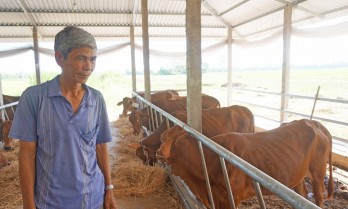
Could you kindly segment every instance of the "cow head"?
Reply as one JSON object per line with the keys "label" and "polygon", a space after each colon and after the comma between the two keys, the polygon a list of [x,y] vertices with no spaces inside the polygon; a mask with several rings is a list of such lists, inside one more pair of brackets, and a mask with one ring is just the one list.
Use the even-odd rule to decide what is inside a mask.
{"label": "cow head", "polygon": [[147,123],[145,122],[148,120],[149,116],[150,115],[146,114],[144,110],[134,110],[130,113],[129,118],[129,120],[133,127],[133,132],[136,136],[137,135],[140,133],[142,125],[146,126]]}
{"label": "cow head", "polygon": [[176,142],[186,133],[182,128],[176,125],[162,133],[164,134],[161,135],[161,141],[162,143],[156,153],[157,157],[157,159],[159,159],[168,163],[170,163],[170,159],[171,151]]}
{"label": "cow head", "polygon": [[134,143],[128,144],[128,146],[136,150],[136,156],[142,160],[144,165],[148,165],[153,166],[155,165],[157,161],[156,156],[156,148],[148,146],[146,146],[140,142],[138,143]]}
{"label": "cow head", "polygon": [[118,106],[123,105],[123,107],[122,116],[126,116],[129,110],[130,111],[136,109],[135,107],[132,107],[136,104],[133,99],[128,97],[124,97],[123,100],[117,103]]}

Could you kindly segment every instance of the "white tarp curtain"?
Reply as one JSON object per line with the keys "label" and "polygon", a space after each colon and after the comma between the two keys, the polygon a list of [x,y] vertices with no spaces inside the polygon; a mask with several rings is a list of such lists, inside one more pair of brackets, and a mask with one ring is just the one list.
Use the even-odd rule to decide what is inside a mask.
{"label": "white tarp curtain", "polygon": [[[291,31],[292,29],[291,35],[293,36],[305,38],[324,38],[340,36],[344,35],[348,35],[348,22],[344,22],[337,24],[328,26],[324,26],[315,28],[307,28],[303,29],[294,27],[292,27]],[[246,48],[249,47],[257,47],[264,46],[277,39],[282,38],[283,30],[281,27],[279,30],[274,30],[276,31],[272,34],[268,36],[261,39],[250,41],[252,40],[238,40],[234,39],[233,44]]]}
{"label": "white tarp curtain", "polygon": [[[26,45],[24,46],[7,50],[0,51],[0,58],[8,57],[10,56],[14,56],[34,49],[33,45]],[[102,49],[98,49],[98,55],[103,55],[108,54],[113,52],[117,52],[117,51],[122,49],[129,45],[129,42],[125,42],[127,43],[123,43],[108,47],[106,47]],[[54,56],[54,50],[46,48],[40,47],[39,48],[39,53],[44,54],[48,56]]]}
{"label": "white tarp curtain", "polygon": [[[348,35],[348,22],[344,22],[334,25],[326,26],[314,28],[309,28],[303,29],[292,27],[292,36],[315,38],[321,38]],[[271,35],[258,40],[238,40],[234,39],[232,43],[241,47],[257,47],[266,45],[271,42],[281,37],[282,33],[282,27]],[[0,51],[0,58],[2,58],[17,55],[34,49],[32,45],[24,45],[26,46],[6,50]],[[186,57],[186,52],[167,52],[158,50],[150,49],[150,54],[155,56],[166,57],[176,59],[182,59]],[[118,51],[130,45],[129,41],[124,43],[119,44],[99,49],[98,50],[98,55],[103,55]],[[227,45],[227,39],[202,49],[202,54],[204,55],[222,48]],[[41,53],[50,56],[54,56],[54,51],[50,49],[39,47],[39,53]],[[136,44],[135,48],[142,51],[142,46]]]}

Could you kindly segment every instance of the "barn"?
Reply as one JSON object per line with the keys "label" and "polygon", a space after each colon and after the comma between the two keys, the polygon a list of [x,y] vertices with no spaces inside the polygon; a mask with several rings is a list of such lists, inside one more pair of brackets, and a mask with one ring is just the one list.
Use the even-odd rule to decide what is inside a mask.
{"label": "barn", "polygon": [[[248,107],[254,114],[256,127],[261,130],[277,128],[281,123],[304,118],[320,121],[330,130],[333,140],[333,162],[336,171],[335,178],[347,182],[344,172],[348,170],[347,107],[348,102],[346,94],[340,94],[338,89],[346,87],[347,69],[336,69],[325,75],[339,74],[330,84],[337,87],[332,90],[316,81],[315,65],[310,74],[301,74],[292,63],[291,57],[295,56],[292,52],[293,37],[297,35],[311,39],[319,36],[329,39],[348,35],[347,19],[348,1],[344,0],[327,1],[321,0],[246,0],[232,1],[210,0],[121,0],[115,1],[109,0],[91,1],[69,0],[57,1],[17,0],[19,1],[2,1],[0,15],[2,20],[0,34],[0,61],[15,58],[23,53],[30,57],[31,63],[24,69],[32,73],[30,82],[24,83],[24,87],[45,82],[48,79],[43,72],[43,61],[54,54],[52,48],[47,47],[57,32],[67,25],[80,26],[93,34],[102,46],[98,50],[98,58],[125,49],[128,56],[128,70],[130,81],[127,86],[109,86],[113,92],[105,94],[113,98],[107,101],[109,112],[113,112],[111,119],[125,121],[117,115],[122,112],[115,104],[124,97],[137,96],[137,102],[163,115],[162,119],[167,118],[182,127],[199,141],[200,146],[208,147],[220,155],[223,162],[230,163],[244,171],[255,180],[256,189],[262,187],[267,188],[294,208],[316,208],[315,205],[274,181],[266,175],[215,144],[201,134],[202,126],[202,93],[217,97],[223,106],[240,105]],[[258,75],[256,71],[237,71],[234,66],[238,61],[234,49],[239,46],[267,45],[270,41],[277,39],[281,47],[276,76],[272,77],[267,70]],[[169,88],[180,89],[179,94],[187,96],[187,126],[170,115],[148,102],[152,93]],[[177,77],[165,80],[152,72],[154,59],[180,59],[185,61],[184,67],[185,73],[183,77]],[[218,80],[218,88],[207,88],[214,77],[205,78],[202,62],[216,49],[224,52],[225,59],[220,60],[224,69]],[[177,186],[177,193],[186,209],[198,204],[183,191],[185,186]],[[159,39],[161,44],[172,42],[186,46],[183,52],[170,51],[173,45],[163,46],[160,50],[152,48]],[[2,93],[6,95],[13,86],[5,80],[7,73],[2,82]],[[91,81],[91,85],[100,85],[99,79],[108,79],[99,75],[96,79]],[[302,92],[304,83],[310,83],[311,91]],[[246,76],[256,75],[248,81],[253,84],[245,87]],[[179,87],[174,85],[178,79],[184,79],[184,85]],[[251,57],[249,63],[252,67],[257,67],[257,63]],[[214,195],[208,190],[209,203],[213,202]],[[159,125],[159,121],[154,121],[151,133]],[[262,198],[259,199],[260,208],[264,208]],[[348,207],[347,201],[340,205],[344,208]],[[233,195],[227,195],[226,199],[233,200]],[[300,77],[295,83],[293,74]],[[144,97],[138,96],[139,91],[144,93]],[[12,70],[6,68],[1,74]],[[173,182],[182,182],[171,177]],[[3,120],[7,117],[3,110]],[[23,75],[16,73],[15,78]],[[4,105],[1,110],[8,109]],[[262,51],[262,56],[268,52]]]}

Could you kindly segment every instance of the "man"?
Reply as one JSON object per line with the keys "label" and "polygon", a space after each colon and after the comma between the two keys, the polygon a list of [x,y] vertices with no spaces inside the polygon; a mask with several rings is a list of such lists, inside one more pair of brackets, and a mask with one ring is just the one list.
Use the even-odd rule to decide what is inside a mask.
{"label": "man", "polygon": [[109,209],[117,208],[113,195],[107,145],[112,139],[105,103],[101,93],[85,84],[95,67],[97,48],[95,39],[91,34],[82,29],[69,25],[56,35],[54,45],[56,62],[62,69],[62,73],[46,83],[30,87],[23,92],[18,105],[9,137],[20,139],[18,162],[19,160],[19,175],[24,209],[98,209],[103,207]]}

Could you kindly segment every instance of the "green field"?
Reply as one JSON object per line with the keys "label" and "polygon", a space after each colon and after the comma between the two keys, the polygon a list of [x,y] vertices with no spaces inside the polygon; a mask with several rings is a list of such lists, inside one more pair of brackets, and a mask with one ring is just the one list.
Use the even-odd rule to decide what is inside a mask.
{"label": "green field", "polygon": [[[319,97],[323,98],[338,99],[344,101],[348,101],[348,68],[336,68],[332,69],[322,69],[318,70],[308,69],[291,70],[290,75],[290,94],[309,96],[315,96],[318,86],[320,86],[320,90]],[[102,92],[105,98],[110,116],[110,120],[115,120],[121,112],[121,108],[116,105],[124,96],[131,96],[131,76],[120,74],[113,72],[99,73],[95,72],[87,83]],[[250,70],[248,71],[237,71],[233,72],[233,86],[244,89],[256,90],[277,93],[281,93],[281,70]],[[227,73],[223,72],[219,73],[204,73],[202,76],[202,92],[217,97],[223,106],[227,106],[227,87],[220,87],[227,82]],[[321,101],[317,101],[316,107],[313,116],[322,117],[347,123],[348,121],[348,104],[343,104]],[[280,105],[280,97],[276,95],[271,95],[260,93],[240,91],[236,89],[232,93],[232,99],[241,100],[260,105],[269,106],[279,109]],[[151,75],[150,79],[152,91],[170,89],[186,89],[186,75]],[[34,83],[34,75],[26,79],[2,79],[2,89],[4,94],[15,95],[20,95],[23,90]],[[289,110],[303,114],[310,115],[314,104],[314,100],[290,98],[289,103]],[[279,121],[279,112],[259,107],[238,102],[233,102],[233,104],[239,104],[247,106],[252,110],[254,114],[273,119]],[[328,128],[334,136],[342,138],[348,139],[348,130],[346,126],[323,122]],[[137,91],[144,91],[144,75],[137,75]],[[302,117],[289,114],[288,120],[298,119]],[[46,74],[43,81],[50,79],[53,75]]]}

